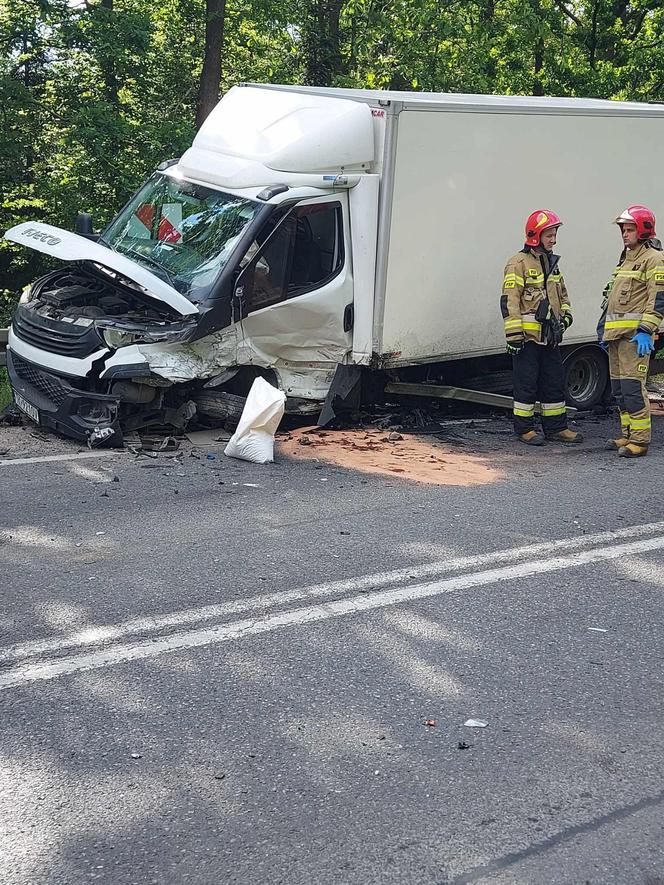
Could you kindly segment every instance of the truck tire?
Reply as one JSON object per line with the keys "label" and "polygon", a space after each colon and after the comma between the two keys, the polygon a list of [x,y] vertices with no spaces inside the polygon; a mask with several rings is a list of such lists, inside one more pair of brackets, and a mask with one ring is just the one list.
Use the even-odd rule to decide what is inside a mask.
{"label": "truck tire", "polygon": [[591,345],[571,351],[568,355],[563,357],[563,364],[565,376],[566,403],[580,410],[588,410],[601,405],[604,399],[608,381],[608,361],[605,353],[600,347]]}
{"label": "truck tire", "polygon": [[193,398],[199,413],[205,417],[222,421],[228,425],[236,426],[240,419],[246,402],[246,397],[232,394],[222,390],[204,390],[196,394]]}

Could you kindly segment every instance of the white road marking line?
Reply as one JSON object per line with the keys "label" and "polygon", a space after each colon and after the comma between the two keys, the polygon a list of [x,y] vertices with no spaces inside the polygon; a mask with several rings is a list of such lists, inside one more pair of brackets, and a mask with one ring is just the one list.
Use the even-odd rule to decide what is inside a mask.
{"label": "white road marking line", "polygon": [[0,459],[0,467],[62,461],[70,461],[88,458],[109,458],[125,454],[123,451],[109,450],[102,450],[98,451],[88,451],[84,452],[67,454],[42,456],[26,458],[4,459]]}
{"label": "white road marking line", "polygon": [[85,625],[70,635],[53,638],[32,640],[0,649],[0,661],[30,657],[71,648],[102,644],[127,637],[210,620],[254,610],[263,610],[292,602],[382,588],[408,581],[437,577],[446,573],[534,556],[544,557],[560,550],[569,551],[598,544],[614,542],[632,537],[664,531],[664,521],[591,534],[495,551],[483,554],[460,557],[318,585],[271,593],[153,617],[143,617],[112,625]]}
{"label": "white road marking line", "polygon": [[270,632],[287,627],[301,626],[338,617],[361,613],[384,607],[413,602],[449,593],[583,566],[664,549],[664,535],[628,543],[593,549],[550,559],[538,559],[494,569],[485,570],[430,583],[406,586],[276,613],[259,618],[247,619],[146,640],[133,644],[112,646],[106,649],[22,665],[0,675],[0,690],[129,662],[154,658],[163,654],[193,649]]}

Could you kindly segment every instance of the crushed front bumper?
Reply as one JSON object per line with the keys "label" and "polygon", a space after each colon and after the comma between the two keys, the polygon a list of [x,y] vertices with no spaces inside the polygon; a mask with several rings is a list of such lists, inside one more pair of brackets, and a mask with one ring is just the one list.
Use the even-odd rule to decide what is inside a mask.
{"label": "crushed front bumper", "polygon": [[40,425],[90,445],[109,444],[120,445],[123,438],[119,422],[120,401],[117,397],[85,391],[75,387],[65,377],[48,372],[7,349],[7,369],[14,393],[37,411]]}

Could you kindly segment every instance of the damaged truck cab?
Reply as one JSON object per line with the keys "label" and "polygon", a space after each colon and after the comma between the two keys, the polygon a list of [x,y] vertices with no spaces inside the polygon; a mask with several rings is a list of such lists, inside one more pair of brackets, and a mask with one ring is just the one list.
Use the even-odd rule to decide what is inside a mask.
{"label": "damaged truck cab", "polygon": [[[8,336],[8,368],[17,406],[39,423],[90,444],[120,443],[124,433],[153,425],[183,428],[198,409],[215,414],[215,396],[222,414],[227,389],[244,396],[259,373],[286,392],[290,410],[318,412],[337,366],[349,358],[353,347],[354,295],[348,190],[365,177],[374,157],[374,124],[370,108],[361,104],[236,87],[212,113],[183,157],[160,167],[100,235],[72,233],[43,223],[23,223],[6,232],[6,238],[59,259],[64,265],[24,289]],[[366,185],[359,191],[375,204],[378,188]],[[375,219],[376,206],[366,205],[365,219]]]}

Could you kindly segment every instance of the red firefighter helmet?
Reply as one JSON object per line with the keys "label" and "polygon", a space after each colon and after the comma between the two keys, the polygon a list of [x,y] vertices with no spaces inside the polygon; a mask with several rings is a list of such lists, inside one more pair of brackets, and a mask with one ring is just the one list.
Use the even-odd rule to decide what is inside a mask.
{"label": "red firefighter helmet", "polygon": [[656,236],[656,221],[654,213],[646,207],[642,205],[630,205],[615,219],[615,223],[621,226],[625,223],[632,223],[636,225],[637,236],[639,240],[646,240]]}
{"label": "red firefighter helmet", "polygon": [[525,243],[529,246],[539,246],[541,233],[545,230],[552,227],[559,228],[563,223],[559,216],[550,210],[546,209],[538,209],[531,214],[526,221],[525,232],[526,236]]}

